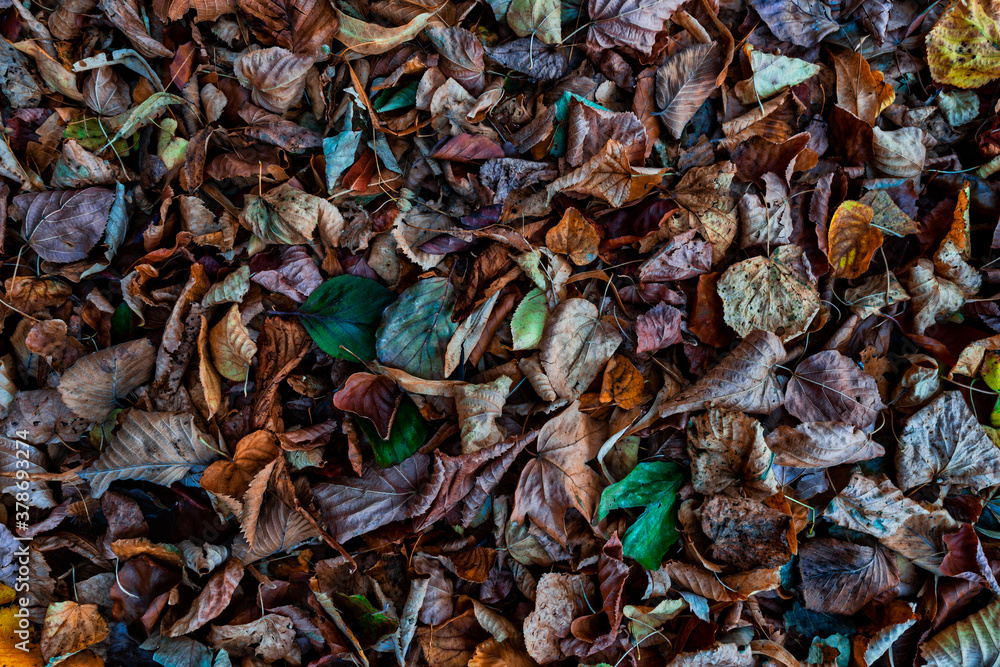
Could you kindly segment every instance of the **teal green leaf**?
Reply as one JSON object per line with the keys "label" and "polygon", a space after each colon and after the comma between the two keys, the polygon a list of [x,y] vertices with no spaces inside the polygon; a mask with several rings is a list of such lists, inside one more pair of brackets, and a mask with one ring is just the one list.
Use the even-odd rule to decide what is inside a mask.
{"label": "teal green leaf", "polygon": [[354,162],[355,154],[361,138],[361,132],[348,130],[332,137],[324,138],[323,147],[326,165],[327,192],[331,194],[339,188],[339,181],[341,176]]}
{"label": "teal green leaf", "polygon": [[124,184],[118,182],[116,186],[115,197],[110,210],[108,222],[105,231],[104,242],[107,247],[105,251],[105,261],[97,263],[82,273],[81,278],[89,277],[102,271],[108,267],[115,256],[120,245],[124,241],[128,226],[129,218],[126,205]]}
{"label": "teal green leaf", "polygon": [[376,111],[380,113],[390,111],[411,107],[415,104],[419,80],[415,80],[407,85],[393,87],[382,91],[373,101],[373,105]]}
{"label": "teal green leaf", "polygon": [[427,436],[427,424],[414,403],[408,396],[404,396],[393,420],[388,439],[381,438],[373,422],[365,418],[360,417],[355,420],[372,446],[376,461],[381,468],[389,468],[411,457],[423,444]]}
{"label": "teal green leaf", "polygon": [[455,300],[454,289],[446,278],[437,277],[421,280],[401,294],[398,300],[386,309],[383,321],[377,332],[375,347],[378,359],[385,364],[398,368],[423,379],[434,380],[444,380],[445,353],[449,342],[457,327],[452,318]]}
{"label": "teal green leaf", "polygon": [[622,541],[625,555],[635,560],[647,570],[657,570],[667,550],[678,540],[679,533],[676,527],[678,498],[678,491],[684,482],[684,473],[681,467],[671,462],[653,461],[641,463],[622,480],[606,488],[603,493],[596,517],[600,521],[613,509],[646,507],[644,511],[626,532]]}
{"label": "teal green leaf", "polygon": [[543,292],[537,288],[533,288],[524,298],[516,309],[512,317],[511,326],[514,350],[525,350],[536,349],[540,343],[545,323],[549,313],[548,306]]}
{"label": "teal green leaf", "polygon": [[371,279],[349,275],[335,277],[319,286],[297,311],[302,323],[316,344],[325,352],[333,357],[355,361],[360,360],[368,361],[375,358],[374,336],[384,309],[393,301],[394,295],[390,290]]}
{"label": "teal green leaf", "polygon": [[188,637],[160,637],[159,644],[152,658],[165,667],[211,667],[212,663],[211,651],[204,645]]}

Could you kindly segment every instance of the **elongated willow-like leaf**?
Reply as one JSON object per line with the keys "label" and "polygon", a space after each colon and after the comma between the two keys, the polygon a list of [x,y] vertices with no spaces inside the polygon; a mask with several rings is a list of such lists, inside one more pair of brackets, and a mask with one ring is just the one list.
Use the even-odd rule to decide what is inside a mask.
{"label": "elongated willow-like leaf", "polygon": [[675,139],[679,139],[685,126],[709,96],[716,88],[716,79],[722,69],[717,43],[693,45],[670,58],[657,72],[656,91],[656,102],[661,109],[662,119]]}

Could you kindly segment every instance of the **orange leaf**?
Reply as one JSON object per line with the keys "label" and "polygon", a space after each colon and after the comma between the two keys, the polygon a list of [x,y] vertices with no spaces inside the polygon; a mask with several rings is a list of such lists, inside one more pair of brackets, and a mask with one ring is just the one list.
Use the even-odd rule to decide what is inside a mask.
{"label": "orange leaf", "polygon": [[874,214],[873,208],[856,201],[845,201],[835,211],[829,227],[827,251],[833,277],[848,278],[856,278],[867,271],[875,251],[882,245],[883,237],[882,232],[871,225]]}
{"label": "orange leaf", "polygon": [[607,365],[603,378],[600,399],[602,403],[614,403],[625,410],[629,410],[641,404],[644,384],[643,376],[628,359],[616,354]]}

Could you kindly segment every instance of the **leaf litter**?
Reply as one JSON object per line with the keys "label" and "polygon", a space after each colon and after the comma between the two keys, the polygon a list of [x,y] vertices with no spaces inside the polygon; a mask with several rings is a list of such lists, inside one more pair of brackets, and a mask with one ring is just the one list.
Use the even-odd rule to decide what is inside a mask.
{"label": "leaf litter", "polygon": [[985,0],[856,0],[831,4],[813,0],[268,0],[58,0],[50,5],[0,2],[0,498],[0,652],[6,665],[217,667],[258,664],[462,667],[760,665],[995,665],[1000,658],[996,575],[1000,565],[1000,313],[996,305],[1000,152],[997,95],[1000,7]]}

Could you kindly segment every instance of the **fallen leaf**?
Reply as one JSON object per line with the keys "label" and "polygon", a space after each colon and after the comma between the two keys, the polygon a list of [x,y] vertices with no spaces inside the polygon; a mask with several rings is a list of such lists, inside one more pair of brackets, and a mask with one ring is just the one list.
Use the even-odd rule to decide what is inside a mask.
{"label": "fallen leaf", "polygon": [[971,488],[976,490],[998,483],[997,474],[1000,464],[1000,451],[983,429],[959,392],[944,392],[910,419],[900,437],[901,446],[897,451],[896,460],[897,478],[902,489],[909,490],[916,486],[932,482]]}
{"label": "fallen leaf", "polygon": [[801,575],[806,608],[816,612],[852,615],[877,596],[896,586],[900,581],[894,564],[881,549],[829,538],[817,538],[805,542],[799,549],[799,568]]}
{"label": "fallen leaf", "polygon": [[114,481],[136,479],[147,481],[164,486],[169,486],[194,470],[201,470],[217,457],[217,451],[211,447],[212,440],[198,429],[192,416],[178,413],[150,413],[132,409],[109,446],[94,463],[79,475],[90,482],[92,495],[99,498]]}
{"label": "fallen leaf", "polygon": [[835,350],[829,350],[812,356],[800,362],[788,383],[784,403],[787,410],[804,422],[836,421],[862,428],[870,426],[884,406],[881,401],[874,378],[864,372],[852,361]]}
{"label": "fallen leaf", "polygon": [[540,527],[561,544],[565,545],[567,540],[565,514],[570,507],[575,508],[589,521],[597,510],[602,485],[599,476],[585,464],[595,457],[606,436],[606,425],[595,421],[579,411],[579,402],[573,402],[556,417],[545,424],[538,435],[537,446],[538,456],[529,462],[522,471],[516,491],[512,520],[522,522],[529,516]]}
{"label": "fallen leaf", "polygon": [[856,201],[845,201],[836,209],[830,222],[828,232],[827,253],[830,263],[832,277],[854,279],[867,271],[876,250],[881,247],[883,240],[883,232],[872,224],[874,215],[873,208]]}
{"label": "fallen leaf", "polygon": [[819,310],[820,302],[816,288],[795,271],[791,263],[795,261],[797,252],[794,246],[784,246],[775,251],[771,258],[759,257],[746,260],[732,266],[723,274],[718,283],[718,292],[723,304],[726,322],[739,334],[744,337],[756,330],[774,331],[784,342],[796,337],[809,327]]}
{"label": "fallen leaf", "polygon": [[558,306],[547,319],[540,347],[542,367],[556,394],[568,400],[576,399],[591,384],[622,342],[621,335],[613,324],[602,319],[596,306],[583,299],[569,299]]}

